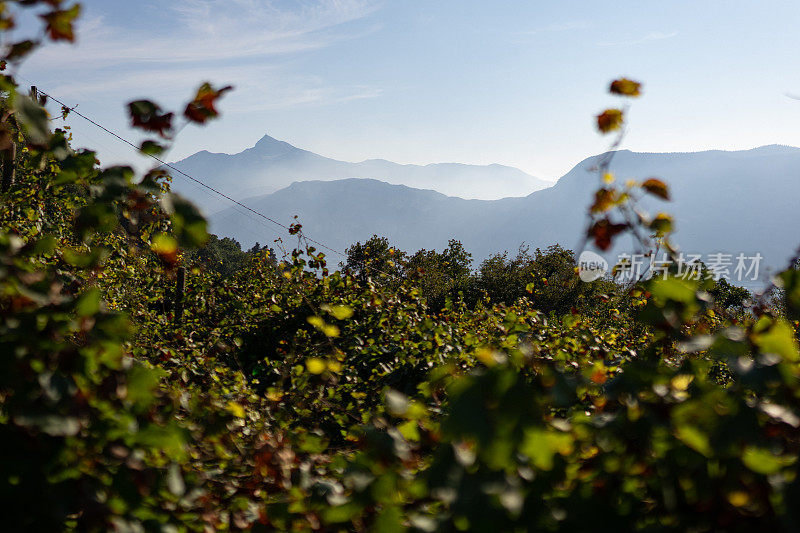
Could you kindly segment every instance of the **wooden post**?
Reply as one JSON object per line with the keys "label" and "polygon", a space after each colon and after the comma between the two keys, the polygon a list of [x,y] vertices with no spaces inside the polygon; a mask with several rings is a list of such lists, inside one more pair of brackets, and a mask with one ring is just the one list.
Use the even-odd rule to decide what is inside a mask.
{"label": "wooden post", "polygon": [[31,86],[30,93],[32,99],[37,102],[40,106],[45,107],[47,103],[47,97],[45,94],[41,94],[36,86]]}
{"label": "wooden post", "polygon": [[12,141],[11,146],[2,152],[2,183],[1,188],[4,193],[8,191],[14,183],[15,179],[16,144]]}
{"label": "wooden post", "polygon": [[183,310],[183,304],[185,289],[185,285],[186,271],[185,267],[179,267],[177,271],[176,290],[174,304],[174,318],[176,323],[178,323],[182,320]]}

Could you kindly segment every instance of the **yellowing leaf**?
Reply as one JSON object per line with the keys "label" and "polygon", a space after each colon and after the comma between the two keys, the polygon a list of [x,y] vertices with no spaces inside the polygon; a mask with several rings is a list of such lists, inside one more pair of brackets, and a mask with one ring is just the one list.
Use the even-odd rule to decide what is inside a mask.
{"label": "yellowing leaf", "polygon": [[497,360],[495,356],[495,352],[488,348],[482,348],[477,351],[475,355],[478,360],[489,368],[497,364]]}
{"label": "yellowing leaf", "polygon": [[284,393],[280,390],[271,386],[267,391],[266,398],[271,401],[275,401],[275,402],[279,401],[284,397]]}
{"label": "yellowing leaf", "polygon": [[322,373],[326,370],[327,366],[324,360],[320,358],[313,357],[306,360],[306,367],[308,371],[312,374],[318,375]]}
{"label": "yellowing leaf", "polygon": [[666,184],[662,181],[658,179],[654,178],[649,178],[642,183],[641,187],[647,192],[662,199],[666,200],[670,200],[669,190]]}
{"label": "yellowing leaf", "polygon": [[621,78],[613,81],[611,84],[609,90],[613,94],[631,97],[637,97],[641,95],[641,83],[625,78]]}
{"label": "yellowing leaf", "polygon": [[738,507],[742,507],[746,505],[749,501],[749,496],[746,492],[742,491],[733,491],[728,494],[728,500],[733,506]]}
{"label": "yellowing leaf", "polygon": [[672,388],[679,391],[683,391],[687,390],[689,386],[694,379],[694,375],[684,374],[679,375],[675,376],[671,379],[671,384]]}
{"label": "yellowing leaf", "polygon": [[352,308],[346,305],[336,305],[332,306],[326,306],[325,309],[329,313],[336,318],[340,320],[344,320],[348,319],[353,316],[354,312]]}
{"label": "yellowing leaf", "polygon": [[56,10],[39,16],[45,21],[47,31],[51,39],[56,40],[66,40],[72,42],[75,40],[73,24],[76,18],[79,16],[81,8],[80,4],[75,4],[67,10]]}
{"label": "yellowing leaf", "polygon": [[594,203],[589,210],[593,213],[603,213],[615,205],[615,195],[613,190],[603,188],[596,190]]}
{"label": "yellowing leaf", "polygon": [[227,405],[226,409],[234,416],[240,418],[244,418],[246,413],[244,407],[238,403],[231,400]]}
{"label": "yellowing leaf", "polygon": [[330,325],[325,322],[321,317],[316,316],[312,316],[307,318],[307,322],[329,337],[339,337],[340,331],[338,327],[334,325]]}
{"label": "yellowing leaf", "polygon": [[151,246],[151,249],[159,255],[168,255],[176,253],[178,246],[177,240],[173,237],[164,233],[160,233],[154,236]]}
{"label": "yellowing leaf", "polygon": [[416,421],[410,420],[399,425],[398,429],[403,437],[407,440],[412,441],[419,441],[420,435],[418,425]]}
{"label": "yellowing leaf", "polygon": [[317,328],[322,328],[325,324],[324,320],[320,317],[316,316],[311,316],[307,318],[307,322]]}

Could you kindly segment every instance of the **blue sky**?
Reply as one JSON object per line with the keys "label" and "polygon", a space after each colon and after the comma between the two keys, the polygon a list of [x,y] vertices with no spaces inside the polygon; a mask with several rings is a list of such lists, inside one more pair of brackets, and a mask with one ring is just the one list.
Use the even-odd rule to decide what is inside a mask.
{"label": "blue sky", "polygon": [[[200,150],[237,152],[252,145],[265,133],[324,155],[354,161],[378,157],[405,163],[456,162],[509,164],[546,179],[557,179],[582,158],[604,150],[608,141],[593,130],[593,115],[616,101],[604,91],[612,78],[624,75],[644,82],[645,95],[634,104],[626,148],[644,151],[691,151],[707,149],[739,149],[774,143],[800,145],[800,102],[785,95],[800,94],[800,2],[783,0],[559,1],[308,0],[296,2],[257,0],[85,0],[78,45],[49,46],[24,64],[19,74],[113,128],[126,132],[125,101],[148,96],[170,107],[186,99],[204,79],[237,86],[222,102],[223,119],[205,128],[188,127],[181,132],[169,159],[178,159]],[[98,148],[107,162],[131,158],[131,150],[77,119],[70,120],[78,144]]]}

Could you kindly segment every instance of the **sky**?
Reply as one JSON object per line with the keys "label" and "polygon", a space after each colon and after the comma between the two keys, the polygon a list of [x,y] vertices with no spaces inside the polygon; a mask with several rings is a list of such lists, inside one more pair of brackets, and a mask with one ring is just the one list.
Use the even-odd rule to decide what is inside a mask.
{"label": "sky", "polygon": [[[50,45],[19,67],[20,81],[36,85],[112,129],[133,137],[124,106],[129,100],[149,97],[166,107],[179,109],[203,80],[236,87],[221,103],[222,118],[206,127],[188,126],[181,131],[168,158],[175,161],[201,150],[236,154],[266,134],[323,155],[349,161],[379,158],[405,163],[451,162],[512,165],[543,179],[556,180],[582,159],[605,150],[610,140],[594,130],[594,115],[620,102],[606,92],[609,81],[623,75],[643,82],[644,96],[633,103],[625,149],[653,152],[745,149],[767,144],[800,145],[800,102],[786,95],[800,95],[800,3],[795,0],[546,1],[406,0],[181,0],[84,0],[77,44]],[[74,116],[68,120],[77,145],[98,149],[104,162],[130,161],[133,150]]]}

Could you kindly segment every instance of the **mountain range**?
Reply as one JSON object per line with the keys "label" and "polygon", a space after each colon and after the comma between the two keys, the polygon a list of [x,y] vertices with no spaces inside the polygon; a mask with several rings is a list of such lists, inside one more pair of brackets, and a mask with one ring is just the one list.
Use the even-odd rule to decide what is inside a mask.
{"label": "mountain range", "polygon": [[[412,252],[422,248],[442,250],[451,238],[460,239],[476,261],[505,250],[513,254],[522,245],[542,247],[557,243],[572,250],[581,245],[586,229],[586,210],[599,183],[595,168],[603,155],[590,157],[577,165],[552,187],[520,197],[491,200],[471,200],[444,195],[439,192],[386,183],[375,179],[351,179],[297,182],[274,193],[248,198],[244,204],[282,223],[301,222],[307,235],[340,251],[375,234],[388,237],[395,246]],[[800,149],[782,146],[767,146],[745,151],[711,151],[692,153],[654,153],[616,152],[611,167],[619,181],[657,176],[670,185],[672,202],[648,199],[643,203],[650,212],[666,211],[675,217],[677,229],[675,240],[686,253],[762,254],[761,277],[770,269],[782,268],[800,242]],[[246,247],[256,242],[271,245],[276,237],[287,241],[286,231],[235,206],[211,215],[211,229],[217,234],[234,237]],[[626,236],[606,257],[615,261],[614,254],[631,249],[632,244]]]}
{"label": "mountain range", "polygon": [[[275,192],[298,181],[319,180],[328,181],[347,178],[368,178],[410,187],[435,190],[450,196],[490,200],[511,196],[520,196],[551,186],[552,182],[536,178],[516,168],[495,164],[482,166],[451,163],[420,165],[403,165],[380,159],[375,159],[354,163],[332,159],[296,147],[266,135],[253,147],[232,155],[202,151],[171,165],[238,199]],[[176,180],[175,189],[190,197],[209,214],[229,206],[218,198],[206,194],[193,184]]]}

